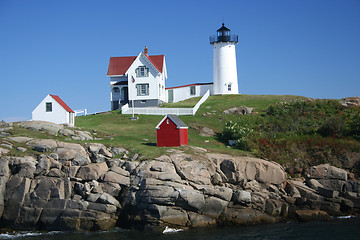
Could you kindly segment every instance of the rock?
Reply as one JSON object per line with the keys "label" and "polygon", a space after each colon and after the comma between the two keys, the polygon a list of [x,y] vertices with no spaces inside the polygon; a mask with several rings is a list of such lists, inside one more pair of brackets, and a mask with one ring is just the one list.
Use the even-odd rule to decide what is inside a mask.
{"label": "rock", "polygon": [[2,148],[0,148],[0,156],[6,154],[10,152],[10,150]]}
{"label": "rock", "polygon": [[117,207],[114,205],[109,204],[97,203],[89,202],[88,205],[87,209],[102,212],[113,214],[115,214],[117,211]]}
{"label": "rock", "polygon": [[76,175],[76,177],[87,181],[91,180],[95,180],[99,179],[101,175],[105,174],[108,170],[107,164],[104,162],[102,163],[94,163],[83,166],[80,167]]}
{"label": "rock", "polygon": [[358,97],[346,97],[348,98],[344,98],[340,101],[340,105],[341,104],[345,106],[353,106],[360,107],[360,98]]}
{"label": "rock", "polygon": [[74,131],[73,131],[69,129],[63,128],[64,129],[60,129],[58,133],[61,135],[66,136],[70,136],[75,135]]}
{"label": "rock", "polygon": [[247,181],[255,180],[261,183],[269,184],[280,185],[285,182],[286,176],[284,171],[281,166],[275,163],[259,159],[247,157],[233,157],[225,154],[207,153],[206,156],[214,161],[218,166],[220,170],[224,175],[230,183],[236,184],[243,183]]}
{"label": "rock", "polygon": [[338,203],[331,202],[319,200],[314,200],[310,199],[305,203],[312,209],[316,210],[320,210],[325,211],[331,215],[340,215],[340,204]]}
{"label": "rock", "polygon": [[33,147],[34,150],[40,152],[44,152],[51,151],[56,149],[58,145],[56,140],[50,139],[35,139],[30,141],[26,144],[28,145],[32,147]]}
{"label": "rock", "polygon": [[196,160],[184,161],[180,161],[174,160],[173,162],[175,166],[176,170],[176,171],[182,178],[195,183],[203,185],[210,185],[211,183],[211,177],[209,172],[205,164],[202,162]]}
{"label": "rock", "polygon": [[91,143],[89,144],[88,145],[88,151],[90,152],[91,156],[91,158],[90,156],[92,162],[103,162],[107,160],[108,158],[112,158],[113,154],[109,151],[106,148],[103,144],[97,143]]}
{"label": "rock", "polygon": [[310,187],[315,190],[318,190],[319,186],[320,187],[324,188],[322,187],[324,186],[315,179],[307,179],[306,184]]}
{"label": "rock", "polygon": [[118,155],[129,154],[129,153],[125,148],[119,147],[114,147],[110,150],[114,153],[112,154]]}
{"label": "rock", "polygon": [[103,193],[98,197],[97,202],[99,202],[105,204],[110,204],[115,206],[119,208],[121,208],[121,205],[120,204],[114,197],[107,193]]}
{"label": "rock", "polygon": [[238,114],[240,115],[251,114],[254,108],[248,107],[234,107],[223,111],[223,114],[227,115],[232,114]]}
{"label": "rock", "polygon": [[19,122],[19,125],[25,128],[33,130],[41,131],[45,131],[53,135],[57,135],[58,131],[63,128],[63,126],[49,122],[41,121],[26,121],[22,122]]}
{"label": "rock", "polygon": [[287,210],[283,210],[286,209],[286,203],[285,205],[283,201],[272,199],[267,198],[269,199],[266,199],[265,208],[265,212],[272,216],[277,216],[284,215],[284,213],[287,214]]}
{"label": "rock", "polygon": [[101,187],[102,191],[111,195],[112,196],[117,197],[119,195],[122,188],[121,188],[120,184],[116,183],[106,182],[101,182],[100,184],[99,182],[99,187]]}
{"label": "rock", "polygon": [[72,165],[81,166],[91,163],[90,159],[87,153],[83,147],[79,144],[70,143],[58,142],[58,144],[59,148],[55,151],[58,156],[58,160],[62,162],[67,161],[71,161]]}
{"label": "rock", "polygon": [[131,155],[130,154],[129,161],[134,161],[138,159],[139,155],[137,153],[135,153]]}
{"label": "rock", "polygon": [[318,179],[319,183],[320,183],[324,186],[322,187],[325,188],[333,190],[340,192],[343,192],[345,189],[346,181],[334,179]]}
{"label": "rock", "polygon": [[15,136],[17,137],[8,137],[7,139],[14,142],[19,143],[25,143],[30,141],[34,139],[29,137]]}
{"label": "rock", "polygon": [[117,183],[121,185],[128,186],[130,185],[130,178],[123,175],[117,173],[113,171],[108,171],[108,172],[104,174],[101,178],[101,181],[115,183]]}
{"label": "rock", "polygon": [[275,223],[275,218],[266,214],[267,213],[261,212],[261,211],[248,208],[227,207],[221,214],[220,219],[222,222],[235,224],[240,225],[251,225],[269,223]]}
{"label": "rock", "polygon": [[17,147],[16,150],[20,152],[26,152],[27,150],[27,148],[21,147]]}
{"label": "rock", "polygon": [[202,127],[200,130],[200,131],[199,135],[205,137],[210,137],[215,136],[215,132],[210,128],[206,127]]}
{"label": "rock", "polygon": [[327,213],[327,212],[319,210],[297,210],[295,211],[298,219],[303,222],[314,221],[325,221],[330,220],[330,216]]}
{"label": "rock", "polygon": [[10,157],[9,162],[9,166],[12,172],[12,174],[17,174],[17,176],[21,177],[32,178],[34,177],[34,173],[36,169],[36,166],[37,162],[33,157],[29,156],[24,156],[26,157]]}
{"label": "rock", "polygon": [[318,187],[317,192],[321,195],[327,198],[334,198],[339,196],[339,192],[331,189],[329,189],[322,187]]}
{"label": "rock", "polygon": [[232,197],[232,201],[235,203],[243,204],[247,204],[251,203],[251,196],[250,192],[245,191],[241,190],[237,190],[236,192],[235,190]]}
{"label": "rock", "polygon": [[45,155],[40,155],[39,159],[38,160],[38,164],[36,165],[36,169],[34,174],[37,175],[45,175],[49,172],[51,164],[50,159]]}
{"label": "rock", "polygon": [[200,212],[201,213],[212,218],[218,218],[221,213],[225,208],[228,204],[230,202],[222,200],[218,198],[212,197],[208,197],[205,199],[205,203],[203,207]]}
{"label": "rock", "polygon": [[323,165],[314,166],[308,169],[306,173],[307,174],[309,178],[322,179],[333,179],[347,181],[347,173],[345,170],[332,166],[331,166],[328,164],[321,164]]}
{"label": "rock", "polygon": [[201,193],[197,191],[189,189],[178,189],[177,191],[179,192],[179,196],[176,202],[176,205],[182,207],[183,209],[192,211],[197,212],[204,206],[205,202],[204,195]]}
{"label": "rock", "polygon": [[188,212],[188,216],[191,224],[191,227],[205,227],[209,226],[216,225],[216,220],[207,216],[202,215],[192,212]]}
{"label": "rock", "polygon": [[1,144],[0,145],[1,146],[11,150],[13,148],[12,144],[5,143],[3,143]]}
{"label": "rock", "polygon": [[87,141],[93,140],[93,138],[91,134],[92,133],[90,133],[86,131],[75,131],[76,135],[74,135],[71,137],[75,140],[76,136],[79,139],[76,139],[76,140]]}

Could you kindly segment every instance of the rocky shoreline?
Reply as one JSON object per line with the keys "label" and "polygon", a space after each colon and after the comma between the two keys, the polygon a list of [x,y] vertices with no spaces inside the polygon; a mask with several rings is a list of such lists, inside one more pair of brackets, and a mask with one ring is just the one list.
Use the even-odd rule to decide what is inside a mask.
{"label": "rocky shoreline", "polygon": [[[2,137],[0,156],[0,226],[18,230],[108,230],[117,226],[141,230],[162,231],[167,227],[183,229],[219,225],[255,224],[272,223],[293,219],[299,221],[326,220],[333,216],[358,214],[360,210],[360,181],[349,178],[347,171],[326,164],[312,167],[307,170],[305,178],[289,179],[281,166],[275,163],[260,159],[212,153],[200,148],[192,148],[194,154],[188,154],[180,150],[170,150],[167,154],[152,160],[138,161],[135,155],[129,157],[129,152],[122,148],[110,148],[98,143],[86,143],[82,144],[65,142],[52,139],[37,139],[26,137],[14,137],[7,133],[10,126],[0,126]],[[21,143],[26,146],[24,153],[28,149],[37,152],[36,156],[31,155],[20,157],[10,156],[6,150],[17,143]],[[66,134],[70,137],[88,141],[92,138],[90,133],[79,131],[69,132],[60,127],[54,130],[54,134]]]}

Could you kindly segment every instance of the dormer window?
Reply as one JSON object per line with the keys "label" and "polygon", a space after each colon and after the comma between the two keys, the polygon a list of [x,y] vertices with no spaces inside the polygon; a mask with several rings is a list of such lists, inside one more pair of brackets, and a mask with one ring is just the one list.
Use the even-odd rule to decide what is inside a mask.
{"label": "dormer window", "polygon": [[136,73],[136,77],[148,77],[149,73],[149,69],[147,67],[143,66],[139,66],[135,71]]}

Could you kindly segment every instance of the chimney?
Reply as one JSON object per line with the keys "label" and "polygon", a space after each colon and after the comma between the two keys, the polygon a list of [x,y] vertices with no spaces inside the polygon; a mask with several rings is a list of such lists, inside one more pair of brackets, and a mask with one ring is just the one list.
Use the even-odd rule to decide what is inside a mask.
{"label": "chimney", "polygon": [[146,45],[144,49],[144,54],[148,56],[148,49]]}

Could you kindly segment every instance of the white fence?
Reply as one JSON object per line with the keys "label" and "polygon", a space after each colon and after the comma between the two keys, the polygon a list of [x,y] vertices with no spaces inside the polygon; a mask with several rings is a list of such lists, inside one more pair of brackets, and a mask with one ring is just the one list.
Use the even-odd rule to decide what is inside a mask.
{"label": "white fence", "polygon": [[121,109],[122,114],[130,114],[149,115],[165,115],[169,114],[184,115],[195,115],[201,104],[205,102],[210,95],[210,91],[208,90],[195,106],[194,108],[129,108],[128,104],[124,105]]}
{"label": "white fence", "polygon": [[75,110],[75,117],[78,116],[86,116],[87,114],[87,109],[81,109],[79,110]]}

